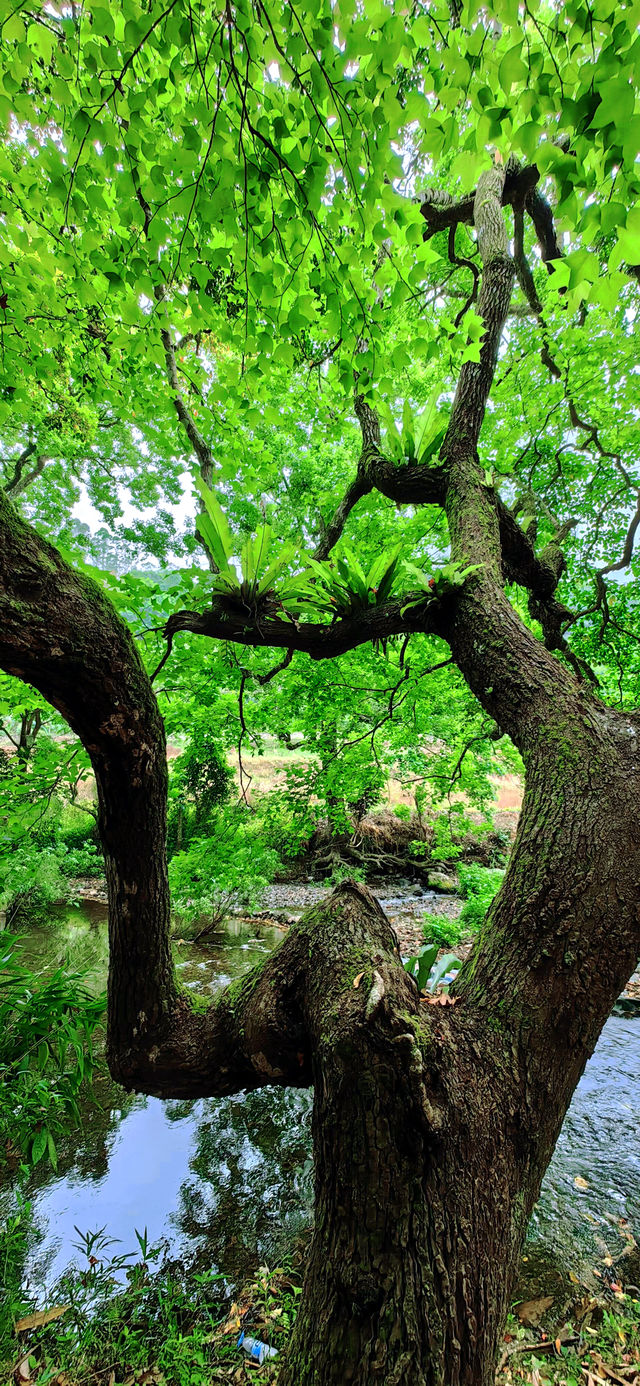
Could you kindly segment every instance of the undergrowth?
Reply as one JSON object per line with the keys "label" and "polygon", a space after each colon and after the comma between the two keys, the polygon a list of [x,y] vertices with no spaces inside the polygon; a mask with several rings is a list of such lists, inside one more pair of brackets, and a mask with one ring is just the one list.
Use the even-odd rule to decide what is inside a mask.
{"label": "undergrowth", "polygon": [[[3,1276],[4,1304],[0,1318],[0,1382],[40,1386],[204,1386],[253,1381],[278,1383],[278,1357],[260,1367],[250,1364],[237,1344],[241,1331],[268,1344],[282,1354],[294,1323],[301,1288],[300,1255],[283,1268],[262,1268],[239,1292],[214,1270],[194,1271],[166,1259],[162,1245],[150,1246],[145,1233],[136,1233],[136,1251],[119,1253],[103,1230],[78,1237],[79,1264],[68,1271],[49,1295],[46,1308],[24,1300],[19,1284],[30,1235],[30,1208],[23,1202],[0,1236],[0,1270]],[[524,1328],[515,1313],[508,1319],[495,1386],[529,1383],[533,1386],[588,1386],[589,1380],[635,1384],[640,1376],[640,1302],[618,1290],[614,1298],[596,1300],[578,1286],[574,1305],[561,1324],[542,1318],[547,1327]]]}
{"label": "undergrowth", "polygon": [[71,1122],[79,1120],[78,1095],[83,1086],[88,1091],[94,1067],[96,1031],[104,1016],[105,998],[90,995],[80,973],[70,973],[63,967],[42,978],[21,962],[18,937],[6,932],[0,933],[0,1165],[16,1166],[23,1159],[34,1165],[44,1157],[57,1167],[56,1141]]}
{"label": "undergrowth", "polygon": [[[150,1246],[145,1233],[136,1233],[136,1252],[120,1254],[102,1230],[82,1236],[77,1244],[80,1263],[65,1274],[50,1295],[48,1310],[37,1310],[34,1302],[26,1305],[15,1283],[5,1278],[5,1308],[0,1319],[0,1380],[5,1384],[13,1379],[42,1386],[107,1386],[160,1383],[170,1386],[198,1386],[249,1379],[271,1382],[277,1380],[277,1359],[258,1369],[249,1365],[237,1342],[242,1330],[281,1351],[293,1324],[301,1283],[294,1267],[260,1268],[254,1280],[235,1294],[223,1276],[211,1270],[186,1272],[182,1264],[165,1260],[162,1244]],[[3,1233],[0,1261],[6,1271],[7,1248],[23,1260],[29,1234],[29,1204],[23,1204],[18,1216]]]}
{"label": "undergrowth", "polygon": [[567,1322],[545,1331],[541,1328],[532,1332],[521,1325],[515,1315],[509,1317],[495,1386],[509,1386],[513,1383],[528,1383],[532,1386],[594,1386],[602,1382],[633,1386],[640,1380],[640,1301],[620,1293],[613,1305],[608,1306],[584,1296]]}
{"label": "undergrowth", "polygon": [[451,918],[430,912],[425,913],[423,917],[424,936],[427,941],[437,943],[442,947],[454,947],[460,942],[474,939],[504,878],[504,869],[482,867],[476,864],[458,866],[459,889],[464,902],[459,916]]}

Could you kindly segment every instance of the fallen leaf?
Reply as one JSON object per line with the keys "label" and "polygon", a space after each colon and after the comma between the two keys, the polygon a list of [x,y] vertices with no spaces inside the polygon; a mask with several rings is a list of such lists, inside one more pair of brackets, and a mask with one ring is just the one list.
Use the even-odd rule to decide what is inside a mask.
{"label": "fallen leaf", "polygon": [[538,1326],[546,1310],[550,1308],[554,1301],[554,1296],[547,1296],[522,1303],[517,1307],[517,1313],[518,1317],[523,1324],[528,1327],[534,1327]]}
{"label": "fallen leaf", "polygon": [[581,1176],[576,1176],[574,1179],[574,1186],[582,1190],[585,1190],[589,1188],[589,1183]]}
{"label": "fallen leaf", "polygon": [[[603,1376],[623,1386],[629,1386],[629,1375],[622,1375],[612,1367],[603,1361],[599,1353],[593,1352],[592,1356],[598,1370]],[[635,1368],[632,1368],[633,1375],[636,1376]]]}
{"label": "fallen leaf", "polygon": [[61,1317],[67,1310],[70,1306],[66,1304],[64,1305],[56,1306],[48,1310],[36,1312],[19,1320],[15,1324],[15,1332],[18,1333],[39,1327],[47,1324]]}
{"label": "fallen leaf", "polygon": [[365,972],[360,972],[355,978],[353,984],[353,988],[355,989],[359,988],[361,982]]}

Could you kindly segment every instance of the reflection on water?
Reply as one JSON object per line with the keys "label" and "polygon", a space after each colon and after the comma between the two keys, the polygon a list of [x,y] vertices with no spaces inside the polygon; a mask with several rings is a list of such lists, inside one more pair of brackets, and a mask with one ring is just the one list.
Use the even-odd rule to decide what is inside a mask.
{"label": "reflection on water", "polygon": [[[235,1281],[261,1261],[278,1260],[311,1217],[311,1095],[297,1090],[265,1089],[246,1095],[190,1102],[128,1096],[104,1075],[95,1083],[95,1101],[84,1105],[82,1131],[70,1131],[61,1145],[59,1174],[41,1164],[33,1173],[30,1194],[39,1235],[26,1271],[32,1286],[52,1285],[74,1257],[78,1233],[105,1227],[123,1251],[133,1249],[135,1228],[148,1230],[150,1241],[164,1239],[171,1254],[222,1271]],[[571,1105],[528,1232],[533,1243],[547,1245],[570,1268],[579,1271],[611,1251],[615,1256],[629,1230],[640,1226],[640,1021],[615,1017],[609,1021]],[[48,968],[68,959],[70,967],[87,969],[94,989],[104,987],[107,958],[105,908],[98,905],[64,911],[46,927],[30,930],[23,953],[32,968]],[[203,947],[176,945],[176,964],[182,984],[208,996],[260,960],[282,936],[279,930],[232,921],[222,936]],[[588,1189],[575,1188],[575,1177],[587,1180]]]}
{"label": "reflection on water", "polygon": [[[41,1164],[34,1172],[29,1191],[39,1236],[25,1272],[32,1286],[53,1285],[76,1254],[77,1233],[104,1227],[123,1251],[134,1247],[134,1230],[147,1228],[150,1241],[164,1241],[171,1255],[217,1268],[235,1280],[263,1260],[278,1260],[309,1220],[311,1211],[310,1130],[311,1094],[297,1090],[268,1089],[224,1099],[169,1101],[126,1094],[104,1074],[94,1082],[95,1101],[84,1103],[82,1131],[72,1130],[59,1143],[59,1174]],[[70,968],[86,970],[88,983],[97,991],[105,987],[108,952],[105,906],[95,905],[65,910],[44,927],[30,929],[23,943],[23,958],[37,972],[68,962]],[[179,942],[173,950],[181,985],[209,997],[264,957],[284,935],[277,928],[261,927],[259,937],[250,923],[231,920],[221,936],[208,942],[205,948]]]}

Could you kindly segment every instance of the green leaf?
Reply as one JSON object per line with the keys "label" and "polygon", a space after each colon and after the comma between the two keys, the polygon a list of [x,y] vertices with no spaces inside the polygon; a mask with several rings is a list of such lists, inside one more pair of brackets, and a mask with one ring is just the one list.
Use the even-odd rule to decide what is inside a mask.
{"label": "green leaf", "polygon": [[415,956],[408,959],[404,965],[405,970],[416,980],[420,991],[425,991],[430,973],[438,953],[438,943],[424,945]]}
{"label": "green leaf", "polygon": [[0,35],[3,42],[22,42],[25,37],[25,26],[19,14],[17,13],[12,15],[2,23]]}
{"label": "green leaf", "polygon": [[34,1165],[38,1163],[42,1157],[47,1147],[48,1139],[48,1133],[46,1128],[41,1127],[36,1133],[33,1140],[31,1150],[31,1161]]}
{"label": "green leaf", "polygon": [[462,965],[459,958],[454,953],[446,953],[437,963],[429,984],[429,989],[432,993],[448,972],[453,970],[459,971]]}
{"label": "green leaf", "polygon": [[204,533],[199,523],[203,516],[198,516],[197,522],[199,530],[213,557],[220,572],[231,573],[230,562],[233,555],[234,543],[225,515],[216,497],[200,476],[196,476],[195,483],[204,503],[209,522]]}
{"label": "green leaf", "polygon": [[528,76],[528,68],[521,58],[522,40],[514,46],[505,54],[500,63],[498,71],[499,81],[506,94],[510,95],[512,86],[517,83],[527,82]]}
{"label": "green leaf", "polygon": [[57,1173],[58,1165],[57,1148],[52,1134],[49,1129],[47,1132],[47,1146],[49,1158],[53,1168]]}
{"label": "green leaf", "polygon": [[435,428],[433,432],[427,439],[424,445],[419,459],[423,464],[433,459],[437,459],[448,428],[448,423]]}
{"label": "green leaf", "polygon": [[600,103],[591,122],[591,128],[600,129],[610,124],[615,125],[617,129],[622,129],[634,114],[635,96],[634,89],[630,81],[625,76],[621,75],[603,83],[598,88]]}
{"label": "green leaf", "polygon": [[402,437],[402,442],[404,454],[411,460],[415,455],[414,424],[413,413],[409,402],[406,398],[403,404],[403,413],[402,418],[403,422]]}

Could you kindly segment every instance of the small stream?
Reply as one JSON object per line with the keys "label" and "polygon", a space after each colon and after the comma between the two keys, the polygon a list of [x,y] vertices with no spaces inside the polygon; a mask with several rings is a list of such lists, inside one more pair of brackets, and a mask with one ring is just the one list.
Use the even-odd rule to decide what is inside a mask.
{"label": "small stream", "polygon": [[[104,1227],[119,1251],[134,1250],[136,1229],[147,1232],[150,1242],[162,1241],[169,1255],[201,1269],[213,1267],[235,1282],[264,1262],[276,1264],[311,1219],[311,1094],[273,1087],[224,1099],[170,1101],[127,1095],[102,1072],[94,1082],[94,1100],[84,1103],[82,1130],[71,1130],[60,1144],[58,1174],[43,1164],[35,1169],[29,1189],[36,1230],[23,1277],[40,1301],[78,1254],[79,1235]],[[528,1252],[532,1263],[547,1262],[583,1277],[602,1267],[626,1248],[631,1269],[633,1232],[640,1229],[640,1020],[615,1015],[609,1020],[573,1099],[530,1226]],[[36,970],[63,964],[86,971],[89,986],[104,988],[107,962],[106,907],[87,904],[58,912],[45,927],[30,928],[23,945],[25,961]],[[220,937],[204,947],[181,943],[174,949],[181,982],[208,997],[263,958],[283,936],[281,930],[262,922],[231,920]],[[412,890],[409,897],[380,895],[398,927],[432,903]],[[282,903],[292,915],[323,892],[313,887],[283,887]],[[10,1194],[0,1188],[0,1215]]]}

